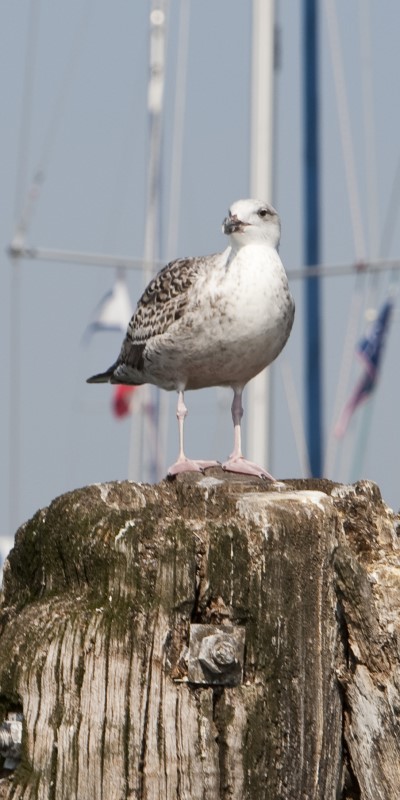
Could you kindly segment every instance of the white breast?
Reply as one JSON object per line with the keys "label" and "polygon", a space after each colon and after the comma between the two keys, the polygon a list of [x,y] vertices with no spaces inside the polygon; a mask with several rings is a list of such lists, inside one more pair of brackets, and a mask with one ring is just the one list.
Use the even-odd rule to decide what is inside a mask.
{"label": "white breast", "polygon": [[184,317],[171,328],[168,334],[158,341],[156,337],[149,346],[147,354],[154,382],[167,388],[181,388],[192,389],[220,385],[244,384],[273,361],[282,349],[289,335],[293,321],[294,307],[289,291],[285,272],[276,249],[267,246],[251,245],[242,248],[234,255],[229,247],[222,255],[220,262],[211,274],[203,276],[196,285]]}

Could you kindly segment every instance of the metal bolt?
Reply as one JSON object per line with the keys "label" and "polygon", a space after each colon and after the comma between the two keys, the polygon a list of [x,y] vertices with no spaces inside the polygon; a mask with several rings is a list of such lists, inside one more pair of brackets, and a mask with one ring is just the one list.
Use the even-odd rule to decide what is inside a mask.
{"label": "metal bolt", "polygon": [[221,674],[233,669],[238,663],[236,656],[236,644],[234,638],[228,634],[217,634],[206,636],[203,640],[201,644],[198,658],[201,664],[215,674]]}
{"label": "metal bolt", "polygon": [[244,654],[245,628],[228,625],[217,626],[213,625],[192,624],[190,628],[190,634],[188,668],[188,680],[193,683],[223,685],[236,685],[241,683]]}

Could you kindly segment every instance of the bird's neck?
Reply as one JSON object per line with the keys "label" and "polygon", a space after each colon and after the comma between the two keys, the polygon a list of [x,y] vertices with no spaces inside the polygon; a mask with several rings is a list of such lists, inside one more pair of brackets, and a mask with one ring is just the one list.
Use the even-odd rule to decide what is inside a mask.
{"label": "bird's neck", "polygon": [[226,259],[226,266],[229,267],[229,264],[238,256],[251,257],[253,253],[255,257],[261,252],[265,255],[266,251],[275,252],[277,248],[267,241],[257,241],[238,243],[234,240],[223,254]]}

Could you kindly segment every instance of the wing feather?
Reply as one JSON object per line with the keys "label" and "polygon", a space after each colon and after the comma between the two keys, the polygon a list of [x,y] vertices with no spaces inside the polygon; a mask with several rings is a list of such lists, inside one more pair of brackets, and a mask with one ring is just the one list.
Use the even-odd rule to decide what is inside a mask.
{"label": "wing feather", "polygon": [[143,366],[143,352],[149,339],[166,332],[172,324],[184,315],[189,299],[189,291],[206,265],[207,258],[201,259],[180,259],[172,261],[161,270],[149,284],[138,302],[135,312],[130,322],[117,364],[121,364],[141,370]]}

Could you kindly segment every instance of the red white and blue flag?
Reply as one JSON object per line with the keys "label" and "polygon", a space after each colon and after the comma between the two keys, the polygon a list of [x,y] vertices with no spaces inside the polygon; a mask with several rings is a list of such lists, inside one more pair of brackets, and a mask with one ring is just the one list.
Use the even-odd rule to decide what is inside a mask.
{"label": "red white and blue flag", "polygon": [[376,387],[378,377],[382,359],[382,353],[394,304],[393,299],[389,298],[382,307],[379,314],[373,323],[369,332],[359,343],[357,349],[357,354],[363,365],[363,373],[352,395],[344,408],[335,428],[336,437],[342,437],[346,432],[351,416],[359,405],[367,399]]}

